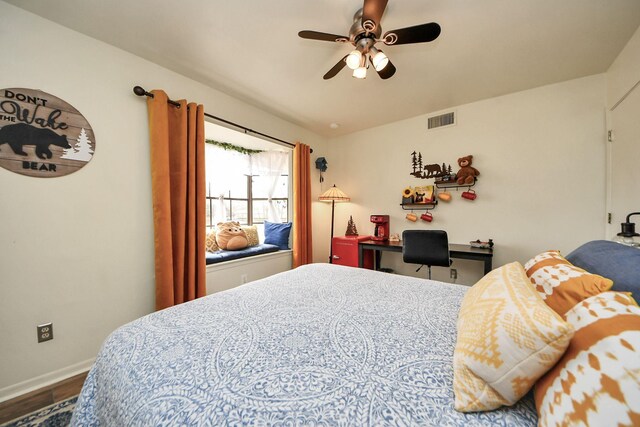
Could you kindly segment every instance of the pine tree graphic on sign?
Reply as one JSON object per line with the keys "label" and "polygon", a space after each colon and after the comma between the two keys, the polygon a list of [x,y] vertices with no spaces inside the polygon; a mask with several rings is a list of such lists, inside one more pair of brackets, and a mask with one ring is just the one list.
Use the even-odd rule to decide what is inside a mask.
{"label": "pine tree graphic on sign", "polygon": [[61,158],[66,159],[84,161],[90,161],[94,152],[91,147],[90,143],[92,143],[88,137],[84,128],[82,128],[76,144],[71,148],[65,150]]}

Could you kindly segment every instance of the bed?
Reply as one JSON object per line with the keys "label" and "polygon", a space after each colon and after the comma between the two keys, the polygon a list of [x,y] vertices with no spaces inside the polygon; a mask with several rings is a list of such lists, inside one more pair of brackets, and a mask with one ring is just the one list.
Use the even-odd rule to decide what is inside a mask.
{"label": "bed", "polygon": [[[329,264],[312,264],[145,316],[114,331],[105,342],[80,394],[71,426],[170,426],[179,425],[202,426],[247,425],[337,426],[419,425],[424,426],[535,426],[538,421],[531,392],[513,405],[488,412],[462,413],[454,409],[453,376],[453,355],[456,344],[456,322],[462,301],[469,287]],[[640,250],[609,242],[588,242],[567,257],[594,273],[615,275],[613,289],[640,293]]]}
{"label": "bed", "polygon": [[456,337],[456,316],[467,287],[329,264],[312,264],[146,316],[116,330],[105,342],[87,379],[75,410],[72,425],[154,426],[159,425],[358,425],[436,425],[441,426],[536,425],[537,420],[534,402],[529,395],[511,408],[476,414],[459,413],[453,409],[452,360]]}

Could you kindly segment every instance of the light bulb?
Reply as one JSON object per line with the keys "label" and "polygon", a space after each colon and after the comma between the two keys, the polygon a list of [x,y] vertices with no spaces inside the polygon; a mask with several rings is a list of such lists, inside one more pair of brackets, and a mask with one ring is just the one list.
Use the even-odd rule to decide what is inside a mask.
{"label": "light bulb", "polygon": [[385,68],[389,61],[388,57],[381,51],[379,49],[378,52],[374,55],[372,59],[372,63],[376,71],[380,71]]}
{"label": "light bulb", "polygon": [[346,59],[347,66],[351,69],[353,70],[357,69],[360,65],[362,55],[360,51],[356,50],[355,50],[351,52],[350,52]]}
{"label": "light bulb", "polygon": [[623,244],[628,246],[639,247],[640,249],[640,241],[635,238],[636,237],[630,236],[621,236],[619,235],[611,239],[615,242]]}
{"label": "light bulb", "polygon": [[366,67],[362,66],[364,67],[359,67],[354,70],[353,73],[353,77],[360,79],[362,79],[366,78]]}

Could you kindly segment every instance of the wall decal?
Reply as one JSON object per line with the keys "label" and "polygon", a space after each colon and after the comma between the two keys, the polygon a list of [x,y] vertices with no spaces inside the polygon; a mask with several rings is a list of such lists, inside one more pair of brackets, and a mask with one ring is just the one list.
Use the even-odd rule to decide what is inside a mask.
{"label": "wall decal", "polygon": [[451,164],[447,165],[443,162],[442,164],[429,164],[423,165],[422,153],[413,151],[411,154],[411,160],[412,170],[411,175],[421,179],[437,178],[441,178],[452,174]]}
{"label": "wall decal", "polygon": [[63,100],[43,91],[24,88],[0,89],[0,166],[10,171],[29,176],[40,177],[57,177],[70,174],[81,168],[92,159],[96,145],[93,130],[88,122],[79,111]]}

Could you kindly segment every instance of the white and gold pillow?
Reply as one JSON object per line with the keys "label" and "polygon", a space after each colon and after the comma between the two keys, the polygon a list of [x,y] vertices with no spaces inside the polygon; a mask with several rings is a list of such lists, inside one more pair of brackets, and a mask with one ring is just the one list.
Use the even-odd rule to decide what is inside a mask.
{"label": "white and gold pillow", "polygon": [[219,250],[216,239],[216,232],[215,228],[214,228],[206,232],[206,237],[205,241],[206,251],[210,252],[214,252]]}
{"label": "white and gold pillow", "polygon": [[532,286],[521,264],[515,262],[493,270],[471,288],[464,297],[457,321],[458,334],[454,355],[454,379],[455,409],[464,412],[493,410],[503,405],[512,405],[525,395],[539,378],[552,367],[565,351],[573,334],[573,328],[544,303]]}
{"label": "white and gold pillow", "polygon": [[629,294],[616,292],[605,292],[586,299],[566,313],[566,320],[575,327],[575,334],[565,354],[557,364],[539,380],[535,387],[535,400],[541,426],[571,425],[594,426],[640,426],[640,308]]}
{"label": "white and gold pillow", "polygon": [[250,226],[242,226],[242,228],[245,232],[247,239],[248,243],[247,247],[257,246],[259,243],[259,236],[257,228],[254,224]]}

